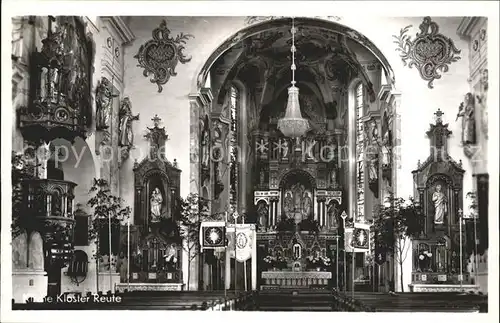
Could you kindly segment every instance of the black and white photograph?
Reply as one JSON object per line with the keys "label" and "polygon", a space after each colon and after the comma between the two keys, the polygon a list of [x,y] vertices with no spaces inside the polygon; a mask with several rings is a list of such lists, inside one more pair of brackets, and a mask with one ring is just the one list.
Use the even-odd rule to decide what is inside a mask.
{"label": "black and white photograph", "polygon": [[481,315],[467,320],[498,317],[498,174],[498,3],[493,1],[396,2],[207,1],[7,1],[2,4],[2,178],[1,257],[2,322],[46,322],[84,320],[89,311],[99,321],[107,311],[134,320],[173,319],[166,310],[184,313],[206,311],[275,312],[271,320],[293,312],[306,314],[289,319],[310,320],[308,312],[319,312],[327,320],[352,317],[343,312],[381,313],[432,313],[443,319],[452,313]]}

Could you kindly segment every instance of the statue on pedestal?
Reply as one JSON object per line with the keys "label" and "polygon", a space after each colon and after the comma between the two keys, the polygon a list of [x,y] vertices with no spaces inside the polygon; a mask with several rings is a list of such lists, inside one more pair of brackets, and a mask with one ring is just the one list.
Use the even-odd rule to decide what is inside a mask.
{"label": "statue on pedestal", "polygon": [[151,210],[151,222],[160,222],[162,204],[163,200],[163,197],[158,187],[153,190],[152,195],[150,200]]}
{"label": "statue on pedestal", "polygon": [[288,192],[287,191],[286,196],[284,199],[284,211],[286,216],[289,217],[290,217],[294,209],[293,203],[293,199],[290,192]]}
{"label": "statue on pedestal", "polygon": [[119,139],[119,145],[124,146],[131,147],[133,144],[133,140],[132,121],[139,120],[139,114],[135,115],[136,116],[132,115],[130,98],[125,97],[122,102],[119,115],[120,115]]}
{"label": "statue on pedestal", "polygon": [[327,211],[328,217],[328,224],[329,228],[334,228],[338,227],[338,211],[339,211],[336,203],[330,203],[330,204]]}
{"label": "statue on pedestal", "polygon": [[97,130],[107,129],[110,124],[112,98],[117,95],[113,95],[113,91],[111,82],[105,77],[103,77],[98,83],[96,91],[96,126]]}
{"label": "statue on pedestal", "polygon": [[474,96],[470,92],[465,95],[464,101],[460,104],[459,111],[457,115],[457,119],[462,116],[462,144],[475,144],[476,142],[475,120],[475,116],[474,112],[475,108]]}
{"label": "statue on pedestal", "polygon": [[446,195],[441,191],[443,187],[439,184],[437,185],[436,186],[435,191],[432,196],[432,201],[434,204],[435,211],[434,218],[434,223],[437,224],[443,224],[445,215],[447,212],[447,200]]}
{"label": "statue on pedestal", "polygon": [[312,199],[309,197],[309,193],[305,191],[302,203],[303,204],[302,208],[303,214],[303,219],[305,219],[311,214],[312,206]]}
{"label": "statue on pedestal", "polygon": [[259,204],[257,213],[258,215],[258,222],[260,231],[264,231],[266,230],[267,222],[267,218],[269,213],[269,209],[266,203],[262,202],[260,203]]}

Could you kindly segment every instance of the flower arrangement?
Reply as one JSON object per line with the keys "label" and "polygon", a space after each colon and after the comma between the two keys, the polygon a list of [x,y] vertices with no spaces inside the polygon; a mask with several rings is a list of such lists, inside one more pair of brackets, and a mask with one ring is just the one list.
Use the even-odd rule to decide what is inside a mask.
{"label": "flower arrangement", "polygon": [[268,255],[263,259],[264,263],[266,263],[269,268],[284,269],[287,267],[287,260],[285,257],[281,256],[276,256]]}
{"label": "flower arrangement", "polygon": [[327,269],[331,264],[331,260],[330,258],[319,255],[314,255],[316,256],[309,256],[306,258],[307,262],[307,267],[311,269],[314,268],[322,270]]}

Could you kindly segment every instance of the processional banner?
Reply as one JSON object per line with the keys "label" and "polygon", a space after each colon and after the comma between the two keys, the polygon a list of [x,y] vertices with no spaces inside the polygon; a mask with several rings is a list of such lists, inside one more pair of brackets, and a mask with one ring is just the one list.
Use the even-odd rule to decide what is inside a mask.
{"label": "processional banner", "polygon": [[351,252],[365,252],[369,250],[370,242],[370,225],[362,223],[355,223],[353,228],[345,228],[345,252]]}
{"label": "processional banner", "polygon": [[244,262],[252,257],[253,248],[255,236],[255,225],[251,224],[239,224],[235,226],[230,226],[227,233],[228,243],[228,250],[230,257],[235,258],[239,262]]}

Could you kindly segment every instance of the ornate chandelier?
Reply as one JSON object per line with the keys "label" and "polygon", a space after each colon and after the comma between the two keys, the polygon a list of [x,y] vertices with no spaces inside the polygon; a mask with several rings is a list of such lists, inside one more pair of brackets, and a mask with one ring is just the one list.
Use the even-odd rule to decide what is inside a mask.
{"label": "ornate chandelier", "polygon": [[288,99],[287,106],[284,118],[278,119],[278,128],[285,136],[297,139],[305,134],[309,129],[309,120],[302,118],[299,101],[299,88],[296,87],[295,74],[296,67],[295,62],[295,55],[296,49],[294,41],[296,30],[294,26],[294,20],[292,17],[292,26],[291,30],[292,36],[292,44],[291,48],[292,56],[292,66],[291,64],[292,76],[291,87],[288,88]]}

